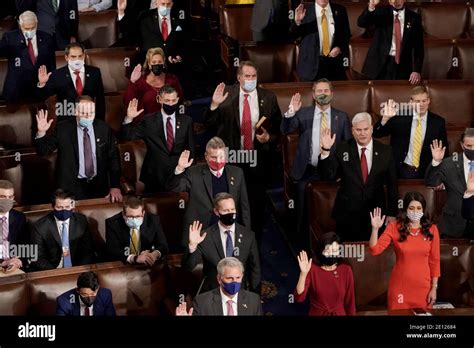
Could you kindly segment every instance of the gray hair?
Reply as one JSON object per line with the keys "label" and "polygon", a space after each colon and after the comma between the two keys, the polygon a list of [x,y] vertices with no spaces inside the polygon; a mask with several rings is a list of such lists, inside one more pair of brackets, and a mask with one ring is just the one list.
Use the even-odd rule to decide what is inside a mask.
{"label": "gray hair", "polygon": [[225,145],[224,141],[220,138],[216,136],[212,138],[211,138],[206,145],[206,152],[207,152],[211,149],[225,149],[226,146]]}
{"label": "gray hair", "polygon": [[357,123],[364,121],[366,121],[370,124],[368,125],[372,125],[372,118],[370,114],[366,112],[361,112],[356,114],[355,114],[353,118],[352,119],[352,126],[353,126]]}
{"label": "gray hair", "polygon": [[38,23],[37,17],[35,13],[31,11],[26,11],[19,15],[19,24],[22,25],[26,22],[33,21],[36,23]]}
{"label": "gray hair", "polygon": [[244,273],[244,267],[241,261],[234,257],[227,257],[220,260],[217,265],[217,271],[219,276],[221,276],[224,274],[224,270],[227,266],[228,267],[232,268],[239,267],[242,273]]}

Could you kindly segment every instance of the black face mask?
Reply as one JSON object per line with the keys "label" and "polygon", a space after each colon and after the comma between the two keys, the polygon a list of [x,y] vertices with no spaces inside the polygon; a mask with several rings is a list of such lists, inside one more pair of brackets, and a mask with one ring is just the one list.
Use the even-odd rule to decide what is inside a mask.
{"label": "black face mask", "polygon": [[469,160],[472,161],[474,160],[474,150],[464,148],[464,153]]}
{"label": "black face mask", "polygon": [[178,105],[179,104],[170,105],[166,104],[162,104],[162,108],[164,112],[168,115],[171,115],[175,113],[177,109]]}
{"label": "black face mask", "polygon": [[85,297],[81,296],[80,297],[81,301],[88,307],[92,306],[95,301],[96,297],[96,296]]}
{"label": "black face mask", "polygon": [[158,64],[154,65],[151,65],[151,70],[154,75],[157,76],[164,72],[164,65],[162,64]]}
{"label": "black face mask", "polygon": [[327,257],[321,254],[318,258],[321,264],[321,265],[326,266],[331,266],[339,262],[340,260],[340,258],[338,257]]}
{"label": "black face mask", "polygon": [[219,220],[226,226],[231,226],[235,221],[235,213],[230,213],[226,214],[220,214],[219,216]]}

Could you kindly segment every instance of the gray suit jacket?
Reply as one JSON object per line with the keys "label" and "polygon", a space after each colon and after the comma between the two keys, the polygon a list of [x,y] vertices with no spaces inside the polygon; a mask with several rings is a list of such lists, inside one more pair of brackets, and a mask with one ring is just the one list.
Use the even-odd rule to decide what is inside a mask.
{"label": "gray suit jacket", "polygon": [[[301,108],[293,117],[288,118],[283,117],[281,125],[281,132],[286,135],[295,131],[298,130],[299,134],[299,142],[291,172],[291,176],[296,180],[300,180],[303,176],[307,166],[311,159],[311,150],[313,123],[314,118],[315,106]],[[336,134],[336,143],[342,141],[346,141],[352,138],[351,131],[350,121],[346,113],[331,107],[331,130],[333,134]],[[335,147],[333,147],[334,152]]]}
{"label": "gray suit jacket", "polygon": [[439,166],[434,167],[430,164],[427,169],[425,175],[425,181],[426,185],[435,187],[443,183],[446,188],[447,194],[447,201],[442,212],[442,219],[438,226],[440,233],[451,238],[460,238],[464,234],[467,222],[462,216],[462,210],[463,196],[466,189],[466,179],[464,173],[463,162],[463,158],[461,153],[459,160],[455,160],[451,157],[445,158]]}
{"label": "gray suit jacket", "polygon": [[[220,292],[220,287],[204,293],[196,297],[193,302],[193,315],[200,316],[223,316],[222,298]],[[237,305],[238,316],[259,316],[263,315],[260,298],[260,296],[254,293],[241,289],[238,294]]]}

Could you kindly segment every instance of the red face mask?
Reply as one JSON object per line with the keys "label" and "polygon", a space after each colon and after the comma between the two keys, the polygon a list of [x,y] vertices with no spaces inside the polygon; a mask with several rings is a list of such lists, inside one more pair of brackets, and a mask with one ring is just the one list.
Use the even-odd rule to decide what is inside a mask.
{"label": "red face mask", "polygon": [[217,172],[218,171],[225,167],[226,162],[219,162],[211,160],[209,160],[208,163],[209,166],[212,170]]}

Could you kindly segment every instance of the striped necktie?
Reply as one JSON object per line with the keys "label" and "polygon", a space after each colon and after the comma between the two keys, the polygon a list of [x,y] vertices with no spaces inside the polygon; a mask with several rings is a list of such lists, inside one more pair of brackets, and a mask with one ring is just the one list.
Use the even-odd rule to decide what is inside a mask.
{"label": "striped necktie", "polygon": [[420,164],[420,158],[422,146],[422,124],[421,117],[417,117],[417,123],[413,139],[413,148],[412,159],[412,163],[414,167],[418,168]]}

